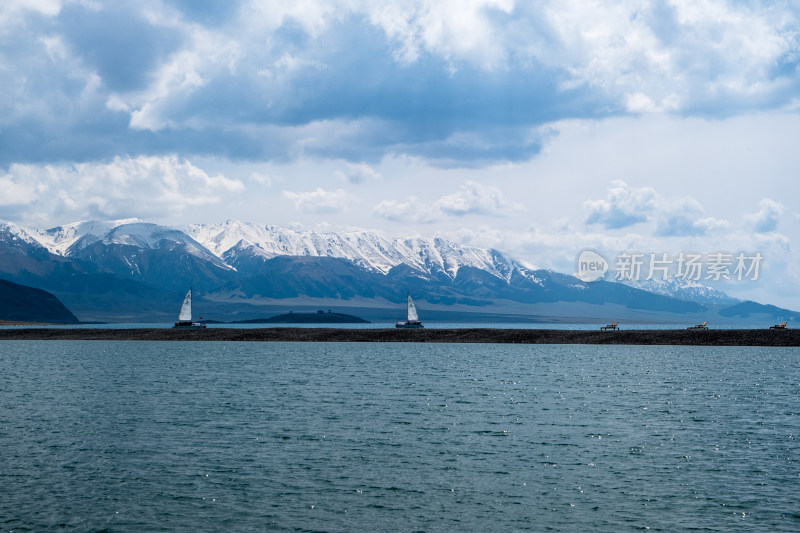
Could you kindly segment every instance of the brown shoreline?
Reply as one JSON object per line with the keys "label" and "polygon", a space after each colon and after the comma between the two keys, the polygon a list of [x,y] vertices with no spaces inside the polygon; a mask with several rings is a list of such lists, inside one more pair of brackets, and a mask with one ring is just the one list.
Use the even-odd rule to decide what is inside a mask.
{"label": "brown shoreline", "polygon": [[119,329],[79,328],[24,328],[0,329],[0,340],[73,340],[184,341],[249,341],[272,342],[424,342],[447,343],[551,344],[667,345],[800,347],[800,330],[741,329],[717,330],[637,330],[603,331],[537,329],[504,329],[482,328],[408,330],[391,328],[375,329],[314,328],[276,327],[272,328],[210,328],[203,330],[184,330],[149,328]]}

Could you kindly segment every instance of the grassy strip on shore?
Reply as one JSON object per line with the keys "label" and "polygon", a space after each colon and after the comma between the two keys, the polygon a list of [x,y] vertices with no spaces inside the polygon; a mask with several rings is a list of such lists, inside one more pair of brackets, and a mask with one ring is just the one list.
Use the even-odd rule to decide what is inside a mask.
{"label": "grassy strip on shore", "polygon": [[186,330],[147,328],[122,329],[78,328],[17,328],[0,330],[0,340],[100,340],[199,341],[326,342],[418,342],[465,343],[568,344],[672,345],[743,346],[777,346],[800,347],[800,330],[739,329],[723,330],[639,330],[603,331],[536,329],[504,329],[482,328],[406,330],[390,328],[378,329],[306,328],[210,328],[203,330]]}

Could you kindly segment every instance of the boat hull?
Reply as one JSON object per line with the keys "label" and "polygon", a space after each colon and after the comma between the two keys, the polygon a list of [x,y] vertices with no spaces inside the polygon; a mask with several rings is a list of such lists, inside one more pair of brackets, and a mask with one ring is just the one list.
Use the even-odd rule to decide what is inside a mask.
{"label": "boat hull", "polygon": [[424,328],[424,326],[420,323],[422,322],[397,322],[396,324],[396,328]]}
{"label": "boat hull", "polygon": [[201,322],[176,322],[173,327],[173,329],[206,329],[206,324]]}

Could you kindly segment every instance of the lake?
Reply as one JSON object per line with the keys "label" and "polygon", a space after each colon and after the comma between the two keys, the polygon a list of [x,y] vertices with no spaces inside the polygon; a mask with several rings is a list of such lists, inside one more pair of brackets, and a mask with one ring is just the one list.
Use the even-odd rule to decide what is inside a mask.
{"label": "lake", "polygon": [[714,347],[356,343],[5,341],[0,343],[0,525],[3,531],[610,531],[800,531],[800,349]]}

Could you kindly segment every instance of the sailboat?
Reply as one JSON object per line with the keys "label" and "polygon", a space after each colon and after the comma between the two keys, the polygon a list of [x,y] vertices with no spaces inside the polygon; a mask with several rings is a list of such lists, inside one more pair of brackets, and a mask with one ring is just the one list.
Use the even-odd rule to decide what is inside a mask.
{"label": "sailboat", "polygon": [[191,286],[185,297],[179,314],[178,321],[174,323],[174,328],[187,329],[202,329],[206,328],[206,324],[202,322],[192,322],[192,289]]}
{"label": "sailboat", "polygon": [[398,321],[396,324],[396,328],[422,328],[424,327],[419,319],[417,312],[416,307],[409,293],[407,296],[407,321]]}

